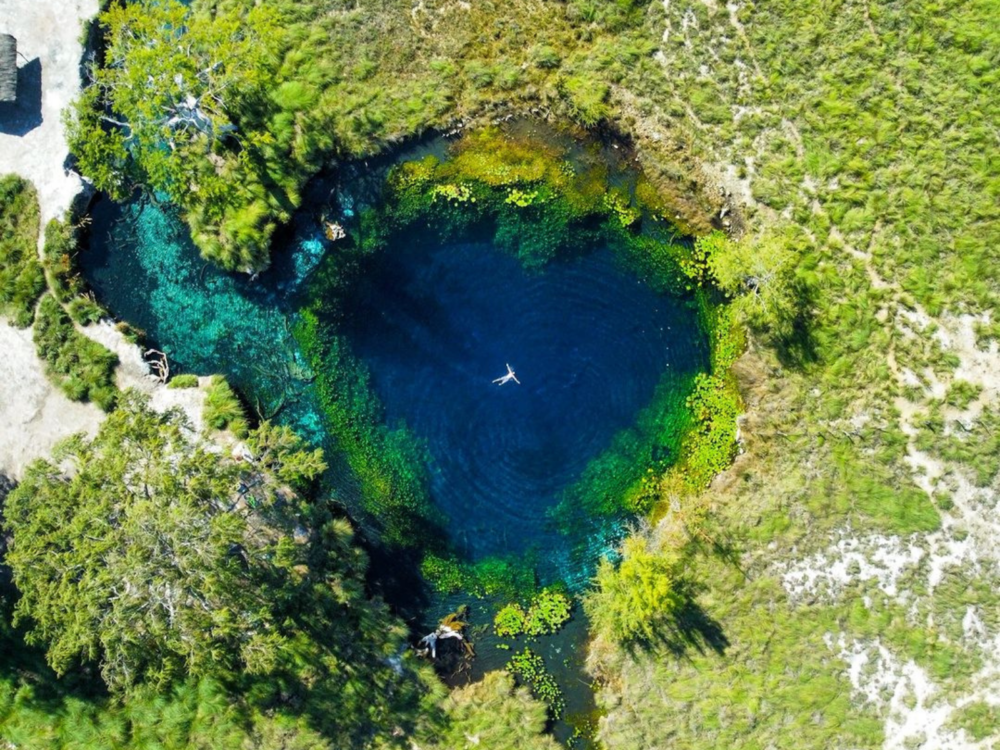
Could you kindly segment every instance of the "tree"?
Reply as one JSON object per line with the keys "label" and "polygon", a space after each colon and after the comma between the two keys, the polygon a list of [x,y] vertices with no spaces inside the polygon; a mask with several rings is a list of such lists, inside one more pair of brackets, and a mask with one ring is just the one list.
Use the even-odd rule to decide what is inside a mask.
{"label": "tree", "polygon": [[660,628],[682,604],[682,597],[676,587],[678,560],[669,552],[659,553],[651,551],[644,536],[633,535],[626,539],[621,549],[621,562],[617,565],[606,559],[602,559],[597,570],[594,590],[584,599],[584,607],[597,635],[615,643],[628,643],[640,640],[653,641],[660,635]]}
{"label": "tree", "polygon": [[[21,596],[16,608],[16,622],[29,625],[28,642],[46,645],[49,664],[61,675],[79,660],[100,662],[102,675],[112,690],[123,690],[143,682],[164,683],[178,676],[247,671],[265,672],[278,661],[276,653],[289,641],[273,605],[296,579],[294,530],[305,514],[291,488],[309,480],[324,468],[318,452],[307,452],[287,429],[267,426],[251,434],[248,443],[261,459],[235,461],[191,440],[181,412],[153,413],[144,398],[130,391],[91,441],[79,435],[62,444],[51,461],[37,461],[6,501],[5,515],[12,542],[7,558]],[[247,507],[248,482],[262,502]]]}
{"label": "tree", "polygon": [[167,196],[198,221],[204,253],[229,268],[254,268],[266,262],[267,240],[272,222],[258,202],[268,200],[260,178],[257,151],[272,139],[254,120],[277,69],[280,29],[271,10],[258,3],[245,12],[230,10],[212,14],[194,11],[177,0],[147,0],[143,2],[113,3],[99,17],[107,33],[105,63],[91,71],[92,80],[72,110],[68,122],[70,144],[85,174],[116,199],[124,199],[136,185]]}
{"label": "tree", "polygon": [[546,704],[533,698],[526,687],[516,687],[512,677],[502,670],[486,673],[482,680],[452,691],[443,704],[445,718],[444,727],[434,732],[435,738],[413,744],[416,750],[464,750],[478,747],[493,750],[557,750],[560,746],[551,736],[544,733],[547,720]]}
{"label": "tree", "polygon": [[707,256],[708,267],[718,287],[733,299],[738,313],[751,325],[757,328],[780,333],[785,331],[791,322],[795,312],[793,289],[794,283],[794,253],[788,249],[787,238],[777,235],[769,235],[752,241],[748,239],[733,241],[719,231],[697,240],[697,249]]}

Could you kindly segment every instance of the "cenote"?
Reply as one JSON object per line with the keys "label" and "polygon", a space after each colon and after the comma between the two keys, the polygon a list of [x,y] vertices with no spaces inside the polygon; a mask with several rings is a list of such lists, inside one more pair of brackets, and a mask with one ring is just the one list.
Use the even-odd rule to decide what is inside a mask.
{"label": "cenote", "polygon": [[[114,315],[146,333],[148,344],[166,352],[175,371],[225,374],[259,416],[284,422],[327,450],[329,489],[373,537],[391,551],[421,548],[421,526],[435,526],[443,538],[432,550],[437,559],[464,566],[495,559],[530,568],[541,585],[564,581],[574,592],[584,588],[600,555],[612,550],[634,508],[620,498],[640,487],[644,476],[676,461],[689,416],[685,403],[697,374],[709,368],[709,345],[694,297],[662,273],[638,238],[651,235],[665,254],[687,251],[671,226],[634,207],[637,181],[620,154],[605,148],[566,147],[554,159],[550,142],[541,146],[547,166],[538,168],[521,143],[514,155],[464,149],[452,160],[409,160],[389,173],[385,194],[370,188],[385,181],[386,170],[353,181],[351,171],[316,183],[312,198],[275,243],[273,267],[256,278],[225,274],[199,257],[183,225],[170,209],[139,201],[122,206],[98,200],[84,265],[90,283]],[[534,646],[561,680],[580,682],[579,663],[564,658],[586,634],[578,616],[565,633]],[[479,630],[475,671],[504,666],[496,639]],[[424,606],[427,622],[473,594],[451,588]],[[585,690],[563,684],[568,712],[586,708]],[[333,242],[326,237],[335,221],[348,235]],[[497,384],[510,365],[519,381]],[[381,507],[380,492],[405,496]],[[493,592],[486,598],[500,604],[511,592]]]}

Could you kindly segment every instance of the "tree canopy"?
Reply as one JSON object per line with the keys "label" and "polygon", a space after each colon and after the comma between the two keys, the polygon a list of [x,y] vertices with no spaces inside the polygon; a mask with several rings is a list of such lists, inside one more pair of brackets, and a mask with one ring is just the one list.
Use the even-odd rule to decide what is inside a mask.
{"label": "tree canopy", "polygon": [[254,268],[265,264],[272,214],[280,213],[263,185],[258,149],[270,140],[254,119],[278,66],[277,48],[282,34],[269,7],[257,4],[244,12],[234,9],[215,13],[195,12],[176,0],[150,0],[146,2],[112,4],[100,15],[107,41],[104,65],[91,69],[92,85],[86,88],[69,117],[69,140],[82,168],[98,188],[121,200],[137,186],[166,195],[188,213],[205,254],[229,268]]}
{"label": "tree canopy", "polygon": [[557,750],[559,744],[549,735],[544,733],[547,719],[547,710],[544,703],[532,697],[527,687],[516,687],[513,678],[503,670],[486,673],[482,680],[454,690],[442,704],[447,721],[432,740],[414,745],[415,750],[462,750],[479,747],[495,750]]}
{"label": "tree canopy", "polygon": [[584,601],[585,609],[596,633],[611,642],[626,643],[639,640],[654,641],[661,635],[660,628],[682,603],[682,597],[677,588],[678,562],[674,555],[651,550],[645,536],[630,536],[622,543],[620,564],[616,565],[607,559],[600,561],[595,580],[595,589]]}
{"label": "tree canopy", "polygon": [[[13,540],[7,559],[21,594],[16,611],[17,622],[30,623],[29,642],[47,645],[49,663],[62,674],[78,661],[99,661],[108,686],[122,690],[141,682],[163,683],[182,673],[203,674],[227,670],[266,671],[285,638],[271,603],[282,586],[292,582],[290,532],[303,513],[291,488],[315,476],[323,467],[319,454],[307,451],[287,429],[265,425],[248,438],[249,451],[258,453],[259,460],[236,462],[192,441],[179,412],[157,414],[135,393],[125,396],[92,441],[77,435],[61,446],[52,461],[36,461],[6,503],[5,516]],[[267,505],[258,511],[248,507],[247,482]]]}

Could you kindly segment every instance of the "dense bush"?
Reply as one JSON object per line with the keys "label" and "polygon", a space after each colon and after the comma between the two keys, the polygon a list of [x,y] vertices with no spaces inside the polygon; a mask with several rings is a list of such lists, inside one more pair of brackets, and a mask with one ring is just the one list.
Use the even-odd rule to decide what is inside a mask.
{"label": "dense bush", "polygon": [[35,189],[26,181],[14,175],[0,176],[0,314],[8,316],[14,325],[24,327],[30,324],[34,316],[35,304],[45,288],[44,274],[38,259],[37,247],[39,227],[39,209]]}
{"label": "dense bush", "polygon": [[113,409],[118,393],[114,378],[118,358],[115,354],[76,330],[72,320],[57,300],[47,292],[39,304],[33,335],[36,349],[45,366],[47,374],[60,389],[71,399],[81,401],[92,401],[106,411]]}
{"label": "dense bush", "polygon": [[515,686],[512,678],[506,672],[497,671],[488,673],[480,680],[453,691],[442,705],[447,718],[447,727],[428,738],[428,744],[420,742],[419,747],[425,750],[455,750],[477,743],[482,747],[494,750],[556,750],[560,746],[552,737],[544,733],[547,721],[545,704],[532,698],[526,688]]}
{"label": "dense bush", "polygon": [[[243,437],[247,434],[248,425],[244,409],[240,400],[223,375],[217,375],[212,377],[206,392],[203,419],[208,427],[218,430],[228,429],[238,437]],[[183,384],[173,387],[185,387]]]}
{"label": "dense bush", "polygon": [[[644,3],[477,3],[464,7],[434,2],[415,10],[400,0],[381,0],[331,13],[324,0],[274,0],[258,5],[230,0],[199,0],[186,9],[180,2],[156,3],[148,1],[110,7],[101,17],[108,43],[106,61],[76,106],[71,122],[71,143],[86,173],[101,187],[125,195],[138,183],[166,193],[182,208],[202,253],[230,269],[265,265],[271,233],[299,203],[303,184],[331,156],[368,156],[401,139],[468,117],[490,117],[494,108],[543,108],[590,126],[614,115],[612,88],[655,50],[646,43],[618,44],[618,35],[636,33],[645,15]],[[204,121],[187,122],[176,105],[189,93],[203,109]],[[130,80],[154,81],[152,97],[130,99]],[[171,35],[183,36],[185,45],[174,44]]]}
{"label": "dense bush", "polygon": [[682,602],[677,583],[679,576],[678,562],[669,552],[651,550],[647,541],[643,536],[632,536],[626,539],[621,549],[621,560],[617,565],[607,559],[601,560],[595,580],[595,589],[584,599],[584,607],[597,636],[614,643],[627,644],[638,641],[657,642],[662,636],[664,627]]}
{"label": "dense bush", "polygon": [[94,299],[91,295],[76,263],[79,243],[78,228],[67,222],[53,219],[46,225],[43,252],[43,265],[50,291],[60,303],[64,305],[71,318],[79,325],[86,325],[97,321],[105,315],[105,311]]}

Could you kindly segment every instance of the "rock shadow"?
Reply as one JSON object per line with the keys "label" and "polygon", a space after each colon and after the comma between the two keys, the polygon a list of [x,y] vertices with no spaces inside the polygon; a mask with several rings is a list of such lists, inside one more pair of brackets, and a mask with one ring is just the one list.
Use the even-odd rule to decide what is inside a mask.
{"label": "rock shadow", "polygon": [[14,102],[0,102],[0,133],[17,136],[24,136],[42,124],[42,67],[40,58],[35,58],[17,70],[17,81],[16,98]]}

